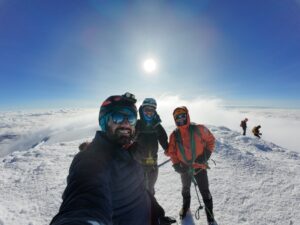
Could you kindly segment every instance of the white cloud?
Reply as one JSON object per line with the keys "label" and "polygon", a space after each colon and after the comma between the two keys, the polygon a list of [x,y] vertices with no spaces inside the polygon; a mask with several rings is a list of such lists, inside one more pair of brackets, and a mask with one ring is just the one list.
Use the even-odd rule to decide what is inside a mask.
{"label": "white cloud", "polygon": [[241,108],[232,108],[228,109],[223,106],[223,102],[221,99],[203,98],[196,98],[193,100],[185,100],[177,96],[165,96],[157,98],[158,104],[158,112],[163,120],[163,125],[167,127],[171,126],[175,127],[172,115],[174,109],[179,106],[185,106],[189,109],[191,121],[207,125],[225,126],[233,130],[241,132],[240,121],[246,117],[249,119],[248,126],[247,135],[253,137],[251,131],[253,127],[260,124],[262,126],[261,131],[263,134],[262,138],[267,141],[270,141],[276,144],[294,151],[300,152],[299,148],[300,142],[299,136],[300,126],[300,110],[277,109]]}
{"label": "white cloud", "polygon": [[[175,124],[172,115],[174,109],[179,106],[186,106],[189,110],[192,122],[199,123],[206,125],[224,126],[241,133],[240,121],[246,117],[249,118],[247,136],[253,137],[251,131],[252,127],[259,124],[262,126],[261,131],[263,134],[262,138],[267,141],[270,141],[285,148],[299,152],[300,138],[299,140],[300,118],[300,110],[267,109],[251,108],[247,109],[243,108],[225,108],[222,100],[218,99],[203,97],[199,97],[192,100],[186,100],[178,96],[165,95],[160,97],[156,97],[158,104],[158,112],[162,120],[163,125],[169,133],[171,129],[175,129]],[[15,135],[15,139],[9,139],[3,140],[0,144],[1,149],[0,156],[3,156],[10,152],[18,150],[26,150],[42,141],[46,138],[48,144],[76,140],[84,138],[92,139],[95,132],[98,128],[98,109],[79,109],[77,110],[62,110],[57,111],[49,110],[42,113],[27,113],[17,112],[3,113],[0,115],[2,119],[0,126],[2,127],[0,135]],[[138,107],[142,102],[138,102]]]}

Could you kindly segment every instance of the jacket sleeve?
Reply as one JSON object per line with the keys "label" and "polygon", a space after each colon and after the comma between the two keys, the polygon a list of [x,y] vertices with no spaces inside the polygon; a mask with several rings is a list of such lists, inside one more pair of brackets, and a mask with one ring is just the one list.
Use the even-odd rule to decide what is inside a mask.
{"label": "jacket sleeve", "polygon": [[67,186],[63,194],[63,200],[58,215],[54,217],[51,223],[56,225],[61,224],[71,224],[80,221],[95,221],[101,224],[106,224],[104,225],[112,224],[112,211],[110,185],[110,172],[105,164],[102,164],[88,150],[81,152],[75,156],[70,168],[67,180]]}
{"label": "jacket sleeve", "polygon": [[172,132],[172,134],[170,136],[169,145],[167,151],[165,152],[167,156],[169,156],[170,157],[173,164],[179,163],[180,161],[178,157],[177,158],[177,153],[176,142],[174,132]]}
{"label": "jacket sleeve", "polygon": [[167,134],[165,130],[161,124],[159,124],[156,129],[157,131],[157,136],[160,144],[164,150],[167,150],[168,148],[168,138]]}

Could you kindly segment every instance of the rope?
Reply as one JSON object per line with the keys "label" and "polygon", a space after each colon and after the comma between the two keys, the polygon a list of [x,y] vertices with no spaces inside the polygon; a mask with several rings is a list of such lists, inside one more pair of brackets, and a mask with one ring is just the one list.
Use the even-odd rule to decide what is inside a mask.
{"label": "rope", "polygon": [[214,161],[211,157],[210,159],[215,165],[216,167],[216,164],[215,159]]}
{"label": "rope", "polygon": [[199,204],[199,206],[195,212],[195,219],[198,220],[200,219],[200,210],[204,208],[205,208],[205,209],[214,220],[217,224],[217,222],[214,217],[212,213],[205,205],[205,203],[203,208],[203,204],[202,206],[201,202],[197,188],[197,184],[198,185],[196,181],[194,176],[192,176],[192,181],[194,185],[195,189],[195,190]]}
{"label": "rope", "polygon": [[193,175],[192,179],[193,185],[194,183],[195,190],[199,204],[199,207],[197,209],[195,213],[195,217],[197,221],[198,220],[200,219],[200,210],[204,208],[203,207],[200,200],[199,194],[197,190],[197,184]]}

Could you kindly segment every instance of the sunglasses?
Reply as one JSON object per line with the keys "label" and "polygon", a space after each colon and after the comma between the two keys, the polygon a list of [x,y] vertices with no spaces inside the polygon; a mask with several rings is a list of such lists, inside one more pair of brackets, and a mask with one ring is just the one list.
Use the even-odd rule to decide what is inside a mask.
{"label": "sunglasses", "polygon": [[110,115],[112,120],[115,124],[122,124],[127,118],[128,123],[132,126],[134,126],[136,124],[137,120],[137,118],[135,114],[129,110],[124,110],[120,111],[114,112]]}
{"label": "sunglasses", "polygon": [[182,113],[184,114],[179,114],[175,116],[175,121],[180,120],[186,120],[187,116],[186,113]]}
{"label": "sunglasses", "polygon": [[145,113],[155,113],[155,109],[151,107],[144,107],[143,110]]}

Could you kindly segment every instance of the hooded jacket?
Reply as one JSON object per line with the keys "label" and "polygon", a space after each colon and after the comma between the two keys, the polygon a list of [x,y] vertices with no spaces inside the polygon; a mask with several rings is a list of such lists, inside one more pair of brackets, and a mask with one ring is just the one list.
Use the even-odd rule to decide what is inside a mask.
{"label": "hooded jacket", "polygon": [[[195,142],[195,154],[196,156],[194,162],[192,162],[192,167],[196,169],[196,168],[200,168],[204,169],[208,167],[204,164],[208,159],[213,151],[215,146],[215,139],[212,133],[203,125],[191,123],[188,111],[186,107],[180,107],[186,112],[187,116],[187,122],[185,125],[179,126],[171,133],[169,140],[169,146],[166,154],[171,157],[173,164],[182,163],[189,165],[189,163],[184,159],[192,160],[192,155],[191,138],[193,138]],[[180,132],[182,143],[181,143],[183,147],[185,156],[183,156],[179,146],[179,141],[176,137],[176,132]],[[190,129],[196,129],[193,133],[193,137],[190,137]]]}
{"label": "hooded jacket", "polygon": [[158,143],[159,143],[165,151],[168,147],[168,138],[167,134],[165,130],[162,126],[159,116],[156,111],[151,122],[149,123],[146,122],[142,111],[142,107],[139,108],[140,119],[137,121],[136,128],[136,142],[138,143],[137,152],[137,160],[143,165],[148,165],[152,163],[147,164],[147,159],[151,158],[154,160],[152,165],[157,165],[157,160],[158,154],[157,156],[159,146]]}
{"label": "hooded jacket", "polygon": [[150,224],[150,210],[151,204],[149,196],[145,189],[143,170],[139,163],[134,159],[131,151],[120,146],[110,142],[106,137],[105,133],[98,131],[93,141],[88,145],[86,150],[79,152],[74,158],[70,167],[69,174],[67,180],[67,186],[63,194],[63,201],[58,213],[52,220],[51,225],[76,224],[96,224],[96,222],[102,225],[122,224],[141,225],[146,225]]}

